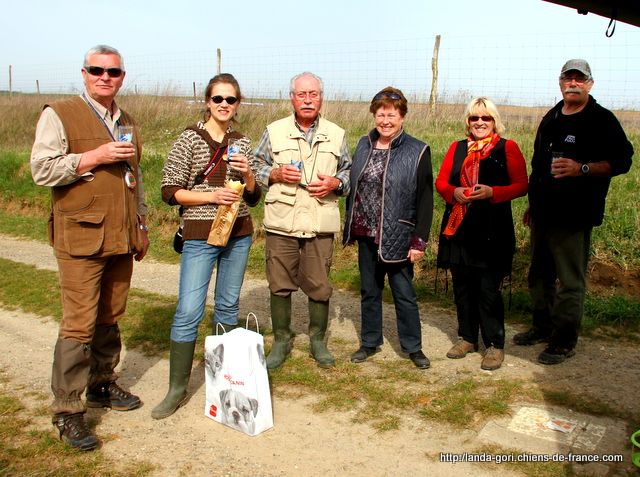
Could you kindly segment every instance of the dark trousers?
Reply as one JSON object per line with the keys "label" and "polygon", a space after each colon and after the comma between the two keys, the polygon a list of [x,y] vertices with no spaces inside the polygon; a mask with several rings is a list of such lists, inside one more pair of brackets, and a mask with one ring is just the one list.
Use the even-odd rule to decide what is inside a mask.
{"label": "dark trousers", "polygon": [[559,227],[552,227],[531,223],[531,262],[528,279],[534,309],[533,314],[533,327],[551,336],[550,345],[562,348],[573,349],[576,345],[583,314],[586,289],[586,276],[590,247],[591,227],[579,229],[566,229]]}
{"label": "dark trousers", "polygon": [[499,349],[503,349],[505,340],[504,317],[504,306],[500,287],[503,279],[503,274],[489,268],[484,268],[461,265],[452,265],[451,270],[458,322],[458,335],[470,343],[477,344],[479,330],[485,347],[493,346]]}
{"label": "dark trousers", "polygon": [[421,326],[416,294],[413,285],[413,265],[408,261],[395,264],[388,264],[378,260],[378,248],[372,239],[358,239],[358,260],[361,284],[361,342],[363,346],[374,348],[383,344],[382,292],[384,287],[384,279],[387,275],[395,306],[398,335],[402,351],[408,354],[422,349],[421,337]]}

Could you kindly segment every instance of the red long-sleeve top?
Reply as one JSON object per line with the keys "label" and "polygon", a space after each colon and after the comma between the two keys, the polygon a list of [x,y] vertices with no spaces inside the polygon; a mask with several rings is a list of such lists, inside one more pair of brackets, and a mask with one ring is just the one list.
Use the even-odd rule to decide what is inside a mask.
{"label": "red long-sleeve top", "polygon": [[[516,142],[512,140],[506,140],[505,146],[505,150],[507,169],[511,183],[505,186],[497,185],[491,186],[493,191],[493,196],[490,200],[491,203],[496,203],[509,201],[526,194],[528,189],[528,179],[526,165],[524,158],[520,149]],[[449,180],[453,163],[454,154],[458,141],[454,141],[451,145],[442,163],[438,176],[435,182],[436,189],[446,202],[451,204],[455,204],[454,191],[458,186],[450,184]]]}

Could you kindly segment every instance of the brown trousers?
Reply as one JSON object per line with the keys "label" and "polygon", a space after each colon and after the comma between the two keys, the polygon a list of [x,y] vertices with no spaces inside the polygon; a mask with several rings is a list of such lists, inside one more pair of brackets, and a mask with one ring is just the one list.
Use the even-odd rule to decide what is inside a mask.
{"label": "brown trousers", "polygon": [[269,287],[272,294],[285,297],[300,289],[312,300],[322,302],[328,301],[332,294],[332,288],[329,279],[334,242],[334,235],[323,235],[312,238],[299,238],[271,233],[267,233],[265,246],[266,252],[266,268]]}
{"label": "brown trousers", "polygon": [[81,397],[87,385],[93,386],[112,381],[117,378],[114,370],[120,359],[121,344],[118,321],[125,311],[133,267],[133,258],[130,254],[96,258],[58,258],[58,263],[62,296],[63,316],[54,352],[51,387],[54,395],[51,411],[55,414],[84,412],[86,408]]}

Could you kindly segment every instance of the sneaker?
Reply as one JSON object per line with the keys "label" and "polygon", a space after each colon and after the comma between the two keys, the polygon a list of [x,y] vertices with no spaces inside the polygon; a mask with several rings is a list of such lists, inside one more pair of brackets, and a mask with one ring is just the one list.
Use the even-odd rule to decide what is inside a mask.
{"label": "sneaker", "polygon": [[527,346],[549,341],[550,335],[539,330],[535,328],[531,328],[529,331],[523,332],[514,335],[513,340],[516,345]]}
{"label": "sneaker", "polygon": [[456,344],[447,352],[446,356],[451,359],[459,359],[464,358],[467,354],[478,350],[478,345],[466,341],[462,338],[459,338]]}
{"label": "sneaker", "polygon": [[72,447],[84,451],[94,450],[98,446],[98,441],[96,437],[86,424],[83,413],[77,413],[75,414],[63,414],[54,416],[53,422],[60,434],[60,439]]}
{"label": "sneaker", "polygon": [[135,409],[142,405],[140,398],[123,389],[114,382],[110,382],[88,389],[86,396],[87,406],[95,408],[102,407],[107,407],[119,411],[127,411]]}
{"label": "sneaker", "polygon": [[422,369],[426,369],[430,367],[430,362],[428,358],[424,354],[422,350],[416,351],[418,352],[409,353],[409,358],[417,368]]}
{"label": "sneaker", "polygon": [[353,353],[350,359],[352,363],[360,363],[364,361],[378,352],[378,348],[372,347],[361,346],[357,351]]}
{"label": "sneaker", "polygon": [[495,370],[501,367],[504,360],[504,350],[500,349],[490,346],[486,351],[481,364],[481,369],[491,371]]}
{"label": "sneaker", "polygon": [[575,355],[575,349],[563,348],[550,345],[543,350],[538,357],[538,362],[542,364],[550,365],[559,364],[565,361],[566,359]]}

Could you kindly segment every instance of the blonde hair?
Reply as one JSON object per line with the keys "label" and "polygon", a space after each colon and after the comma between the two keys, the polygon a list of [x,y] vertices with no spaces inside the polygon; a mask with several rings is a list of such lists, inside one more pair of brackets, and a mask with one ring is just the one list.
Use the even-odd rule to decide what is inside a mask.
{"label": "blonde hair", "polygon": [[466,107],[464,112],[465,124],[465,136],[472,136],[469,120],[470,116],[481,116],[488,115],[492,117],[494,121],[494,131],[500,135],[502,135],[506,129],[500,117],[500,115],[495,104],[487,97],[477,97],[469,102]]}

